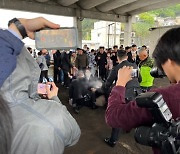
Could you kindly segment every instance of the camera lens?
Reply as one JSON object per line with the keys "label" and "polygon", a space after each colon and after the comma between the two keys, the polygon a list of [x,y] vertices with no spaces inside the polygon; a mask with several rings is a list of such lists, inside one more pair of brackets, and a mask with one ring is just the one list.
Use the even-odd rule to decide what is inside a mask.
{"label": "camera lens", "polygon": [[149,143],[149,140],[151,128],[150,127],[146,127],[142,126],[143,127],[136,128],[135,132],[134,137],[137,143],[144,145],[147,145],[148,147]]}

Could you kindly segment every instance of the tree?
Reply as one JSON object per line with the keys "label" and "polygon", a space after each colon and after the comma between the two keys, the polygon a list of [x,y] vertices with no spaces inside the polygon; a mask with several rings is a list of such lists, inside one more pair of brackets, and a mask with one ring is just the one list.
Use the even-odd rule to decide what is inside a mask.
{"label": "tree", "polygon": [[149,28],[153,27],[155,23],[154,18],[155,17],[154,14],[147,12],[145,13],[143,13],[139,15],[139,21],[137,23],[133,24],[133,31],[137,32],[136,33],[136,37],[137,36],[139,37],[141,41],[140,42],[141,44],[145,43],[143,41],[150,32],[149,33]]}
{"label": "tree", "polygon": [[147,12],[140,14],[139,13],[139,18],[138,23],[137,21],[134,25],[133,23],[133,31],[135,31],[137,36],[141,39],[141,44],[145,43],[144,42],[142,43],[143,40],[147,37],[150,32],[149,33],[149,28],[153,27],[155,24],[155,17],[164,17],[162,18],[169,17],[177,17],[175,16],[180,15],[180,4],[177,4],[177,5],[166,8],[164,8],[160,9]]}
{"label": "tree", "polygon": [[91,31],[94,27],[94,22],[98,21],[97,20],[91,19],[87,19],[85,18],[82,22],[82,31],[83,29],[82,34],[82,39],[85,40],[91,40]]}

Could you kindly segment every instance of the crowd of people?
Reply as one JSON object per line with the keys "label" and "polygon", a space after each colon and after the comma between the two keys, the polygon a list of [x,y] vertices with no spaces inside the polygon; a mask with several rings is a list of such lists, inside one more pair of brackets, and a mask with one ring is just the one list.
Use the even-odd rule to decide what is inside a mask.
{"label": "crowd of people", "polygon": [[[27,36],[33,39],[35,31],[45,27],[59,28],[59,26],[43,18],[27,19],[18,19],[14,18],[9,24],[9,30],[0,30],[1,53],[0,62],[0,70],[1,74],[0,83],[0,90],[1,94],[0,101],[0,119],[2,119],[0,127],[3,131],[6,144],[2,138],[1,154],[9,153],[16,154],[63,153],[64,147],[73,145],[79,140],[80,134],[80,129],[77,123],[61,102],[57,96],[58,92],[58,86],[62,85],[69,90],[69,101],[73,108],[75,113],[79,113],[79,109],[83,106],[87,106],[93,109],[97,108],[96,100],[99,95],[104,95],[107,107],[105,117],[107,124],[112,127],[111,137],[105,138],[105,142],[113,148],[116,144],[120,132],[127,132],[136,127],[143,124],[148,123],[152,124],[152,116],[148,110],[137,106],[135,99],[140,93],[144,93],[150,91],[159,92],[167,103],[173,115],[174,119],[180,117],[180,105],[178,96],[179,90],[180,52],[180,38],[176,34],[180,33],[180,28],[173,29],[164,34],[158,43],[153,54],[154,60],[150,57],[148,48],[144,45],[138,48],[135,44],[126,47],[114,45],[113,48],[106,49],[101,45],[97,50],[88,48],[87,45],[74,51],[66,51],[52,50],[53,60],[51,63],[49,52],[45,49],[39,51],[37,57],[31,48],[25,48],[21,40]],[[171,83],[176,83],[167,88],[152,89],[154,78],[150,75],[150,71],[154,65],[154,61],[159,68],[165,72]],[[46,92],[44,95],[39,95],[37,91],[38,83],[44,83]],[[48,72],[50,65],[54,65],[54,83],[48,76]],[[154,153],[160,153],[159,149],[154,149]],[[16,22],[20,23],[22,27],[18,27]]]}

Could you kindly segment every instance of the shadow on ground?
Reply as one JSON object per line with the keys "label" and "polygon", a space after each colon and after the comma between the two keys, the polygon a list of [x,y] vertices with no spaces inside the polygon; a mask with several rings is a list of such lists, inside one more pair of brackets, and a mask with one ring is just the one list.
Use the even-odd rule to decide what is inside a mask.
{"label": "shadow on ground", "polygon": [[[134,139],[134,130],[127,134],[121,135],[119,140],[117,144],[114,148],[110,147],[103,142],[104,138],[110,136],[111,130],[111,128],[107,126],[104,119],[105,109],[103,107],[93,110],[86,107],[83,107],[78,115],[74,113],[71,107],[68,103],[68,90],[61,86],[59,86],[59,96],[62,102],[68,109],[79,125],[82,133],[79,142],[75,145],[71,147],[67,147],[64,152],[64,154],[148,154],[152,153],[151,148],[137,144]],[[161,87],[165,86],[169,84],[168,80],[166,78],[164,79],[156,79],[154,84],[155,86],[153,87]]]}

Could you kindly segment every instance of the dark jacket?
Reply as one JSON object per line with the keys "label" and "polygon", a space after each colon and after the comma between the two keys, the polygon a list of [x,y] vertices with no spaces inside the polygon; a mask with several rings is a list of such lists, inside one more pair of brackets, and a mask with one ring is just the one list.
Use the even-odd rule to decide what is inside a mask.
{"label": "dark jacket", "polygon": [[118,64],[117,60],[118,62],[117,57],[117,52],[114,53],[116,54],[111,56],[111,60],[113,61],[113,66],[119,65]]}
{"label": "dark jacket", "polygon": [[[134,70],[135,69],[138,69],[137,65],[133,63],[131,63],[126,60],[122,62],[121,63],[114,67],[113,68],[110,73],[108,77],[106,82],[105,83],[102,88],[104,92],[106,92],[110,90],[113,85],[114,80],[115,82],[117,81],[118,71],[118,70],[124,66],[132,66]],[[134,78],[127,83],[126,88],[126,92],[125,97],[131,100],[133,100],[136,96],[136,89],[139,94],[140,92],[140,85],[139,83],[141,79],[141,77],[139,77],[139,81],[138,82],[138,78]]]}
{"label": "dark jacket", "polygon": [[[107,64],[107,54],[105,52],[102,54],[99,52],[98,52],[95,58],[96,62],[97,60],[97,65],[100,67],[104,67],[105,69],[105,65]],[[100,59],[97,58],[100,57]]]}
{"label": "dark jacket", "polygon": [[64,52],[61,54],[61,68],[64,70],[69,72],[71,67],[72,67],[72,65],[70,61],[70,55]]}
{"label": "dark jacket", "polygon": [[69,93],[69,98],[77,99],[84,98],[82,97],[88,93],[88,83],[86,79],[87,78],[78,78],[74,80],[73,80],[70,86]]}
{"label": "dark jacket", "polygon": [[88,60],[88,58],[86,54],[84,52],[82,55],[78,54],[75,62],[75,66],[79,69],[83,69],[87,67],[89,65]]}
{"label": "dark jacket", "polygon": [[61,54],[58,50],[54,55],[53,53],[54,65],[54,69],[58,69],[59,66],[60,68],[61,64]]}

